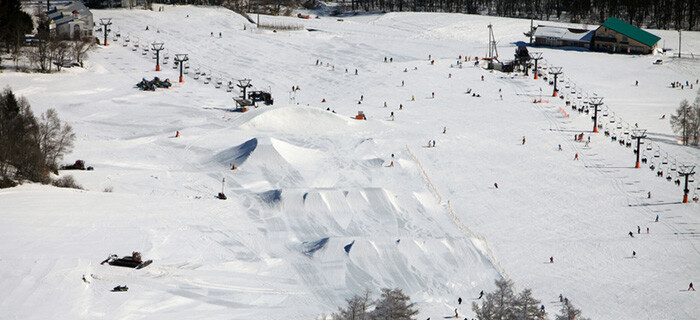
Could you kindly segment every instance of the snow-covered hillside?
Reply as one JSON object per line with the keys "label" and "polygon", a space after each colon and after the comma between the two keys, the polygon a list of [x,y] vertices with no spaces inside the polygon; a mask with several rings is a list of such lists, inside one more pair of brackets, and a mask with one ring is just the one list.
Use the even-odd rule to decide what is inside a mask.
{"label": "snow-covered hillside", "polygon": [[[0,317],[10,319],[110,318],[115,319],[310,319],[335,311],[346,299],[367,289],[400,287],[421,309],[417,319],[450,317],[458,307],[460,316],[472,318],[471,303],[481,290],[492,291],[494,279],[511,278],[519,291],[529,287],[551,315],[559,310],[558,295],[563,294],[592,319],[698,319],[699,294],[686,291],[689,282],[700,283],[700,205],[680,203],[683,190],[646,167],[653,162],[675,178],[673,163],[700,165],[700,149],[680,146],[667,121],[682,99],[694,99],[698,90],[670,89],[670,81],[695,82],[700,74],[700,61],[662,56],[632,56],[542,48],[545,66],[563,66],[562,91],[567,98],[605,96],[603,124],[620,139],[636,124],[648,130],[652,150],[645,152],[650,162],[635,170],[633,152],[601,133],[591,134],[590,114],[575,112],[561,99],[551,97],[552,88],[545,81],[476,68],[471,60],[457,68],[458,56],[481,57],[487,52],[488,24],[493,24],[501,56],[510,57],[531,21],[457,14],[395,13],[309,19],[261,16],[261,22],[305,25],[306,31],[259,31],[242,16],[221,8],[165,5],[163,11],[95,10],[95,19],[110,17],[120,37],[91,53],[85,69],[71,68],[55,74],[0,72],[0,84],[27,98],[36,114],[53,107],[75,129],[78,139],[66,163],[83,158],[95,171],[61,171],[73,175],[86,191],[27,184],[0,192]],[[276,103],[241,113],[231,111],[235,94],[193,78],[195,68],[228,82],[249,77],[257,89],[271,90]],[[125,255],[137,250],[154,263],[140,271],[99,264],[111,253]],[[154,71],[155,60],[132,47],[136,41],[143,46],[156,41],[164,42],[170,60],[159,73]],[[133,87],[139,80],[155,76],[174,80],[174,87],[146,93]],[[190,69],[182,84],[171,62],[176,53],[188,53]],[[683,51],[700,52],[700,32],[686,32]],[[672,31],[653,31],[671,48],[678,35]],[[116,285],[129,285],[129,292],[109,292]],[[215,199],[223,184],[228,201]],[[691,194],[700,192],[697,180],[691,184]],[[575,142],[572,136],[582,133],[585,141]],[[362,110],[367,121],[352,118]]]}

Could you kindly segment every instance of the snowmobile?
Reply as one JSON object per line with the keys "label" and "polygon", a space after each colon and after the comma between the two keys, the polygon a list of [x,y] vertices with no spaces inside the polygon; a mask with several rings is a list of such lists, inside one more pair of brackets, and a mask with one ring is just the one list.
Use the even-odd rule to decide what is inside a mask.
{"label": "snowmobile", "polygon": [[140,252],[132,252],[132,256],[127,256],[120,258],[115,254],[110,255],[108,258],[101,262],[101,264],[109,263],[109,265],[126,267],[138,269],[144,268],[152,263],[152,260],[143,261]]}
{"label": "snowmobile", "polygon": [[90,166],[86,168],[85,166],[85,162],[82,160],[76,160],[74,164],[70,165],[63,165],[59,168],[62,170],[93,170],[94,168]]}
{"label": "snowmobile", "polygon": [[128,291],[128,287],[125,285],[123,286],[118,286],[114,287],[111,291],[114,292],[124,292]]}

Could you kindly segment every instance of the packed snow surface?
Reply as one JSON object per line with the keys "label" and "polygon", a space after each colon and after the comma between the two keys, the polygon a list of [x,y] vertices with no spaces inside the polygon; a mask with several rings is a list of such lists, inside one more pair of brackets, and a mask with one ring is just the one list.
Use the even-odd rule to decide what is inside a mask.
{"label": "packed snow surface", "polygon": [[[682,188],[656,175],[658,169],[676,179],[678,164],[700,165],[700,149],[681,146],[668,121],[682,99],[693,100],[698,91],[669,87],[672,81],[695,83],[700,74],[700,60],[657,55],[635,56],[546,48],[529,48],[543,53],[542,67],[561,66],[564,72],[559,87],[564,99],[552,97],[552,86],[528,76],[487,71],[474,65],[473,57],[486,55],[489,23],[493,25],[500,56],[510,59],[530,21],[458,14],[398,13],[304,19],[261,16],[261,23],[304,26],[298,31],[261,30],[233,11],[212,7],[164,6],[164,10],[93,10],[95,19],[112,18],[110,45],[91,52],[85,68],[70,68],[54,74],[2,72],[0,84],[27,98],[36,114],[53,107],[77,132],[76,148],[63,161],[85,160],[95,171],[61,171],[60,175],[72,174],[85,191],[29,184],[0,191],[0,308],[3,319],[311,319],[333,312],[352,295],[384,287],[404,289],[420,311],[417,319],[451,317],[457,307],[461,317],[474,317],[470,306],[481,290],[491,291],[494,279],[511,278],[518,289],[531,288],[550,314],[558,312],[561,293],[593,319],[698,319],[699,294],[686,290],[690,281],[700,285],[700,208],[697,203],[681,204]],[[227,82],[249,77],[255,90],[271,91],[276,103],[236,113]],[[648,130],[643,150],[648,162],[635,170],[634,152],[603,134],[604,129],[626,142],[634,125]],[[141,271],[99,264],[110,254],[127,255],[136,250],[155,262]],[[566,101],[579,105],[594,94],[604,97],[600,133],[592,134],[591,115],[572,110]],[[146,93],[133,87],[139,80],[155,76],[172,79],[174,87]],[[155,60],[141,49],[155,41],[164,42],[169,62],[155,73]],[[700,32],[684,32],[684,52],[700,53]],[[176,53],[187,53],[190,61],[182,84],[172,61]],[[661,46],[673,48],[677,32],[651,30],[663,38]],[[195,70],[212,75],[211,84],[194,78]],[[128,285],[128,292],[109,292],[116,285]],[[700,192],[696,181],[690,184],[690,197]],[[222,188],[228,199],[213,198]],[[353,119],[362,110],[368,120]],[[582,132],[584,141],[573,141]]]}

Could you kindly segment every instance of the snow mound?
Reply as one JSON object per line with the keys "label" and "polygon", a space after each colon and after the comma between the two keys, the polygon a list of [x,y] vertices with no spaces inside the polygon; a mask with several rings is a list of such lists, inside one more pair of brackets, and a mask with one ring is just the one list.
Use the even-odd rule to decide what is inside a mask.
{"label": "snow mound", "polygon": [[239,166],[246,162],[246,161],[252,153],[258,146],[258,138],[253,138],[239,145],[225,150],[221,152],[214,156],[214,161],[228,167],[232,163]]}
{"label": "snow mound", "polygon": [[329,131],[334,131],[341,130],[349,125],[350,121],[336,114],[323,110],[310,107],[297,107],[286,107],[271,109],[253,118],[241,126],[242,129],[253,129],[265,131],[280,131],[297,134],[314,132],[325,133]]}

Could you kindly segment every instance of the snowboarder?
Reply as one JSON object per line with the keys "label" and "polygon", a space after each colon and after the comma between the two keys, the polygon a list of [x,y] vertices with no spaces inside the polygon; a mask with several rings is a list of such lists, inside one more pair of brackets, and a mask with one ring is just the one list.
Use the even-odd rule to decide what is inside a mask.
{"label": "snowboarder", "polygon": [[443,132],[441,133],[446,134],[446,126],[445,128],[444,126],[443,131]]}
{"label": "snowboarder", "polygon": [[496,183],[494,183],[494,186],[497,190],[498,188],[498,184]]}
{"label": "snowboarder", "polygon": [[638,234],[642,233],[641,232],[641,229],[639,225],[638,227]]}
{"label": "snowboarder", "polygon": [[632,256],[632,258],[635,258],[636,256],[636,251],[633,251]]}
{"label": "snowboarder", "polygon": [[436,93],[432,92],[432,98],[434,98],[435,94]]}
{"label": "snowboarder", "polygon": [[631,238],[634,238],[633,234],[631,231],[628,233]]}
{"label": "snowboarder", "polygon": [[411,101],[415,101],[415,98],[412,94],[412,98]]}
{"label": "snowboarder", "polygon": [[360,101],[363,101],[363,95],[361,95]]}
{"label": "snowboarder", "polygon": [[394,113],[392,111],[390,117],[391,117],[391,121],[394,121],[395,119]]}
{"label": "snowboarder", "polygon": [[694,286],[693,288],[693,284],[694,283],[690,282],[689,287],[687,291],[691,291],[689,290],[695,291]]}
{"label": "snowboarder", "polygon": [[[147,25],[145,29],[147,32],[149,29],[149,28]],[[108,29],[108,31],[109,31],[109,30]]]}
{"label": "snowboarder", "polygon": [[231,163],[231,170],[235,170],[236,168],[234,163]]}
{"label": "snowboarder", "polygon": [[458,318],[458,310],[459,309],[455,308],[455,318]]}
{"label": "snowboarder", "polygon": [[219,38],[222,38],[222,34],[223,33],[219,32]]}
{"label": "snowboarder", "polygon": [[550,259],[550,263],[553,263],[554,261],[553,256],[551,256]]}
{"label": "snowboarder", "polygon": [[358,71],[359,70],[355,69],[355,75],[358,75]]}
{"label": "snowboarder", "polygon": [[394,167],[394,163],[392,160],[390,163],[390,167]]}
{"label": "snowboarder", "polygon": [[400,104],[399,110],[402,110],[402,104]]}
{"label": "snowboarder", "polygon": [[460,296],[458,299],[458,304],[462,305],[461,304],[462,302],[462,298]]}
{"label": "snowboarder", "polygon": [[86,279],[85,275],[82,275],[82,281],[85,283],[89,283],[87,284],[91,283]]}
{"label": "snowboarder", "polygon": [[560,143],[558,146],[558,151],[562,151],[562,148]]}
{"label": "snowboarder", "polygon": [[[484,293],[484,291],[482,290],[479,295],[478,299],[481,299],[483,297]],[[691,286],[692,288],[692,284],[691,282]]]}
{"label": "snowboarder", "polygon": [[179,131],[176,131],[176,136],[174,137],[179,137],[180,135]]}
{"label": "snowboarder", "polygon": [[651,198],[651,194],[649,190],[648,195],[649,200]]}
{"label": "snowboarder", "polygon": [[638,80],[635,81],[635,86],[638,86]]}
{"label": "snowboarder", "polygon": [[656,215],[655,222],[658,222],[659,220],[659,215]]}

